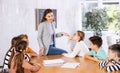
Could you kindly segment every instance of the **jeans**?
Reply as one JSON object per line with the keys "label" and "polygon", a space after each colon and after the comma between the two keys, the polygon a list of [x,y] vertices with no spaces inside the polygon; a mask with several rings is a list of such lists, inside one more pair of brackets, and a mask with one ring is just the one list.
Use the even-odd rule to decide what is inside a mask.
{"label": "jeans", "polygon": [[65,53],[67,53],[67,51],[65,51],[65,50],[54,47],[54,44],[49,46],[49,50],[47,55],[59,55]]}

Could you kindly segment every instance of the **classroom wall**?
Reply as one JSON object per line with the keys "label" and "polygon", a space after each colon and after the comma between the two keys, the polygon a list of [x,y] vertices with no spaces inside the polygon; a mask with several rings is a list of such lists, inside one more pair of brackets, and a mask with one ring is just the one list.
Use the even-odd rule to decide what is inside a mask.
{"label": "classroom wall", "polygon": [[[0,0],[0,55],[0,65],[2,65],[3,59],[6,52],[10,46],[10,42],[13,37],[22,33],[28,34],[30,42],[30,47],[35,51],[38,53],[39,48],[37,40],[37,31],[35,31],[35,8],[40,8],[44,9],[49,8],[57,9],[57,26],[56,32],[60,32],[62,31],[67,32],[71,34],[77,30],[80,29],[81,31],[81,0]],[[61,48],[66,49],[66,45],[67,37],[56,38],[56,43],[57,47]]]}

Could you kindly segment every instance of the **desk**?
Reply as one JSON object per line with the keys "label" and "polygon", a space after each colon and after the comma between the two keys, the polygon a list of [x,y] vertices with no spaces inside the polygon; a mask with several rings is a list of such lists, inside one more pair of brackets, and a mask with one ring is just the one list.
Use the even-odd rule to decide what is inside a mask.
{"label": "desk", "polygon": [[[61,55],[54,55],[50,56],[45,56],[32,58],[33,63],[34,62],[38,62],[37,63],[41,64],[41,69],[37,72],[33,72],[36,73],[106,73],[108,72],[104,71],[104,69],[101,70],[98,65],[98,64],[94,62],[80,57],[72,58],[68,58]],[[66,62],[80,62],[80,66],[79,66],[76,68],[75,69],[61,68],[61,65],[46,66],[45,66],[42,64],[43,60],[58,59],[60,58],[62,59]],[[113,73],[120,73],[120,71],[118,72],[110,72]]]}

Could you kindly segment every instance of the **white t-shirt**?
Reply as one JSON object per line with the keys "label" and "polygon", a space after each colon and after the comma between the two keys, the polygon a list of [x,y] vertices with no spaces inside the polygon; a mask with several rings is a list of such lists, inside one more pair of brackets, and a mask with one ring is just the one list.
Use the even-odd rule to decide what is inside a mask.
{"label": "white t-shirt", "polygon": [[87,52],[88,54],[89,50],[87,46],[84,42],[85,41],[80,41],[79,43],[78,41],[73,49],[71,48],[73,50],[69,50],[69,53],[65,54],[62,54],[67,57],[74,58],[76,56],[84,56]]}

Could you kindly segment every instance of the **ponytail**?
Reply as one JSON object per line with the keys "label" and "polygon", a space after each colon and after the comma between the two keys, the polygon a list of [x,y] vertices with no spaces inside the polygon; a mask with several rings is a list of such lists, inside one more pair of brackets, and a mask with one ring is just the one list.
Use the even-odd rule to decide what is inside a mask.
{"label": "ponytail", "polygon": [[22,65],[24,58],[24,51],[25,51],[27,46],[27,42],[22,40],[18,42],[15,47],[16,53],[16,54],[14,58],[14,68],[18,68],[16,69],[16,73],[24,73],[24,69],[23,69]]}
{"label": "ponytail", "polygon": [[24,69],[23,69],[22,65],[24,58],[24,54],[20,52],[21,53],[16,54],[14,60],[14,68],[17,67],[16,73],[24,73]]}

